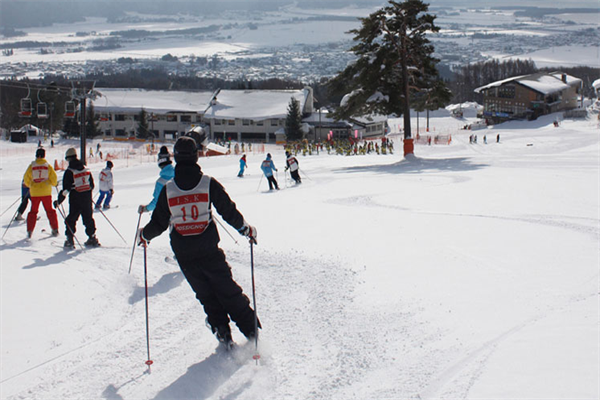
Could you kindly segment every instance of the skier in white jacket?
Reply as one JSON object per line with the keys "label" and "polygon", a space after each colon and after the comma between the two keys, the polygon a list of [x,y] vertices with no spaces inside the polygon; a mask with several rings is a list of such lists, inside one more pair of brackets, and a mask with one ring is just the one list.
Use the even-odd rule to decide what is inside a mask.
{"label": "skier in white jacket", "polygon": [[99,187],[100,195],[95,207],[98,211],[101,207],[104,199],[104,209],[109,209],[112,196],[114,192],[113,187],[113,176],[112,171],[113,165],[112,161],[107,161],[106,168],[101,171],[99,175]]}

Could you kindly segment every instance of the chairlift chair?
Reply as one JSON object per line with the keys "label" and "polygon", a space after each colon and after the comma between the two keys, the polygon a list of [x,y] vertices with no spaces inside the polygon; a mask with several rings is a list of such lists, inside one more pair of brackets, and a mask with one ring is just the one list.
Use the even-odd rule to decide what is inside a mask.
{"label": "chairlift chair", "polygon": [[75,104],[73,101],[67,101],[65,104],[65,115],[64,113],[65,118],[74,118],[76,113],[76,109]]}
{"label": "chairlift chair", "polygon": [[37,103],[37,117],[40,119],[47,119],[49,116],[47,111],[47,107],[46,103],[42,102],[38,102],[40,103]]}
{"label": "chairlift chair", "polygon": [[22,98],[20,104],[21,108],[20,109],[19,115],[22,117],[29,118],[32,116],[32,102],[30,98]]}

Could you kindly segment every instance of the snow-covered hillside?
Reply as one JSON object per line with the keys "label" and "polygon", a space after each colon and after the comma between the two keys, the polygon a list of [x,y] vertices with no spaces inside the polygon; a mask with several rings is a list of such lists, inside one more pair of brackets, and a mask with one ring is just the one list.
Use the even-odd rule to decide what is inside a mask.
{"label": "snow-covered hillside", "polygon": [[[261,364],[252,361],[253,348],[235,328],[233,337],[240,345],[233,355],[223,352],[204,323],[204,313],[172,257],[167,233],[151,242],[147,255],[152,371],[147,373],[143,250],[137,248],[131,275],[128,270],[139,205],[149,202],[158,170],[155,162],[138,157],[115,161],[115,206],[105,214],[128,242],[124,243],[101,214],[95,214],[101,248],[66,252],[60,247],[65,235],[52,239],[43,210],[32,240],[26,242],[24,225],[10,226],[1,245],[1,399],[34,399],[478,399],[599,399],[599,193],[600,131],[597,120],[566,120],[554,128],[555,115],[530,122],[511,122],[478,132],[479,144],[469,144],[469,132],[455,129],[469,122],[441,116],[430,121],[433,131],[453,131],[451,145],[416,146],[416,157],[407,160],[399,154],[344,157],[324,154],[299,158],[304,184],[292,188],[285,178],[283,149],[268,147],[279,170],[280,192],[269,192],[258,167],[265,154],[248,154],[248,174],[237,179],[238,156],[224,156],[199,160],[204,172],[221,181],[247,220],[259,230],[254,256],[258,311],[263,325],[259,345]],[[36,143],[16,144],[0,143],[1,208],[3,212],[19,197],[21,176],[34,155]],[[234,240],[219,226],[223,246],[237,280],[251,296],[250,249],[245,240],[229,227]],[[60,142],[48,152],[48,160],[61,159],[69,143]],[[3,234],[16,208],[12,208],[1,219]],[[91,164],[95,178],[104,164]],[[86,239],[80,222],[78,238]]]}

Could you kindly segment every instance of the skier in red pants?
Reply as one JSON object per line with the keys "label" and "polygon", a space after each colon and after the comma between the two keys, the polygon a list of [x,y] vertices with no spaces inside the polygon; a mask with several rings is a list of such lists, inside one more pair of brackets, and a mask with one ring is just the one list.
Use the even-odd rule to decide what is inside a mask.
{"label": "skier in red pants", "polygon": [[29,189],[31,200],[31,209],[27,216],[27,237],[31,238],[37,219],[37,215],[40,203],[42,203],[48,217],[52,231],[53,236],[58,236],[58,221],[56,211],[52,206],[52,187],[57,186],[57,176],[55,171],[51,165],[45,160],[45,150],[39,147],[36,151],[36,160],[30,164],[23,178],[23,182]]}

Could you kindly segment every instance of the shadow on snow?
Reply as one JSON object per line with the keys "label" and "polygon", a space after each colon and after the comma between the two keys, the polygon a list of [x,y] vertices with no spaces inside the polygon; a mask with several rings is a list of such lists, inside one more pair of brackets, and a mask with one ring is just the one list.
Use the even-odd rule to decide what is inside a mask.
{"label": "shadow on snow", "polygon": [[191,366],[186,373],[168,386],[159,392],[153,400],[194,399],[205,399],[209,397],[237,371],[242,365],[236,362],[230,354],[221,349],[217,349],[217,351],[201,362]]}
{"label": "shadow on snow", "polygon": [[469,158],[463,157],[440,159],[430,159],[411,157],[396,163],[384,165],[378,165],[358,166],[345,168],[335,169],[334,172],[345,173],[352,172],[370,172],[386,174],[418,173],[425,172],[450,172],[471,171],[480,169],[488,166],[487,164],[475,163],[471,162]]}
{"label": "shadow on snow", "polygon": [[[154,285],[148,288],[148,292],[149,296],[152,296],[163,293],[166,293],[172,289],[180,285],[184,278],[182,273],[179,271],[163,275]],[[136,287],[129,299],[129,304],[134,304],[139,301],[144,300],[145,296],[145,287]]]}

